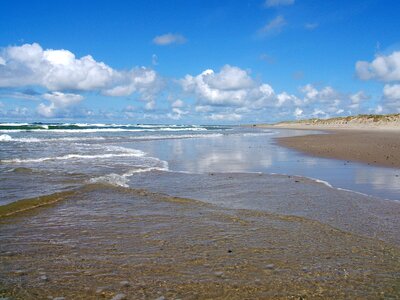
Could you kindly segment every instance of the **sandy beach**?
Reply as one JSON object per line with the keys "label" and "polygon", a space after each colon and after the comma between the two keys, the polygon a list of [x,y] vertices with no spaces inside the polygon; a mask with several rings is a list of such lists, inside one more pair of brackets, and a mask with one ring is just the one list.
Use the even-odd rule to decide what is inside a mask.
{"label": "sandy beach", "polygon": [[355,161],[365,163],[371,165],[378,165],[387,167],[400,168],[400,114],[394,114],[392,115],[365,115],[342,117],[327,119],[315,119],[287,122],[283,122],[271,125],[254,125],[255,127],[262,128],[305,130],[322,131],[322,134],[314,134],[298,136],[286,137],[276,139],[280,145],[298,150],[310,155],[332,158],[348,161]]}
{"label": "sandy beach", "polygon": [[[289,137],[285,137],[277,139],[278,143],[283,146],[290,147],[308,154],[313,155],[344,160],[356,161],[373,165],[379,165],[396,168],[400,168],[400,130],[353,130],[345,129],[341,130],[331,128],[328,134],[316,134],[301,136]],[[325,127],[320,129],[328,130]]]}

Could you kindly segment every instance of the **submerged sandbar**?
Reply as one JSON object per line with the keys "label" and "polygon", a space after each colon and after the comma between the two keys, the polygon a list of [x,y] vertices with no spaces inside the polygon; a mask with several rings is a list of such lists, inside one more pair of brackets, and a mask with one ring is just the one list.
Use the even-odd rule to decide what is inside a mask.
{"label": "submerged sandbar", "polygon": [[[400,250],[398,246],[379,239],[345,231],[309,218],[257,210],[231,209],[183,197],[172,196],[155,190],[120,188],[94,183],[78,190],[51,206],[39,208],[2,219],[0,225],[0,295],[17,299],[30,299],[60,297],[68,299],[108,299],[123,293],[127,299],[156,299],[162,297],[166,299],[285,299],[328,298],[343,299],[356,298],[369,299],[397,297],[400,293],[398,278],[400,267]],[[305,197],[301,194],[293,195],[293,188],[303,192],[313,188],[311,182],[280,176],[269,182],[274,176],[251,174],[209,174],[205,175],[192,175],[186,180],[206,183],[213,181],[206,194],[221,195],[237,181],[247,183],[260,177],[258,187],[265,190],[265,199],[276,197]],[[157,179],[170,177],[170,188],[188,174],[161,173],[147,174],[154,187],[166,185]],[[329,197],[334,204],[345,192],[330,195],[331,189],[325,187],[315,191],[314,196]],[[236,193],[236,199],[255,196],[249,192],[249,184],[242,184],[241,193]],[[202,193],[194,183],[192,195]],[[265,206],[274,204],[265,200]],[[337,210],[343,209],[338,201]],[[144,182],[143,176],[136,181]],[[300,199],[307,202],[311,199]]]}

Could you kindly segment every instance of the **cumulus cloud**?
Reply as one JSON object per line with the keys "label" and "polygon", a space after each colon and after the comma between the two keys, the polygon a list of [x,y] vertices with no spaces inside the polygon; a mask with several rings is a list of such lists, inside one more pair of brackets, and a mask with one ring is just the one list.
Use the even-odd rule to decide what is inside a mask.
{"label": "cumulus cloud", "polygon": [[395,100],[400,100],[400,84],[390,85],[386,84],[388,85],[385,85],[383,90],[384,96],[386,99]]}
{"label": "cumulus cloud", "polygon": [[275,106],[278,107],[282,107],[288,105],[290,105],[289,106],[293,104],[297,105],[301,105],[302,103],[301,98],[300,100],[297,96],[290,94],[287,93],[287,92],[283,92],[277,95],[276,96],[276,101],[277,99]]}
{"label": "cumulus cloud", "polygon": [[396,81],[400,81],[400,51],[396,51],[391,54],[386,56],[384,55],[378,55],[372,62],[362,61],[358,61],[356,64],[356,72],[359,78],[363,80],[367,80],[374,79],[387,82]]}
{"label": "cumulus cloud", "polygon": [[[116,70],[102,62],[96,61],[93,57],[89,55],[78,58],[71,52],[63,49],[59,50],[48,49],[44,50],[38,43],[20,45],[3,48],[0,53],[0,87],[10,88],[35,86],[44,88],[51,92],[62,92],[66,91],[87,92],[99,92],[106,95],[113,96],[126,96],[136,93],[141,94],[141,100],[150,102],[154,101],[154,97],[160,90],[163,84],[162,80],[154,70],[148,69],[143,67],[139,68],[137,67],[127,71]],[[46,113],[45,106],[50,112],[42,115],[49,115],[54,111],[45,105],[39,110]]]}
{"label": "cumulus cloud", "polygon": [[155,44],[160,46],[164,46],[172,44],[183,44],[187,41],[185,37],[183,35],[179,34],[168,33],[166,34],[165,34],[154,37],[153,42]]}
{"label": "cumulus cloud", "polygon": [[284,6],[293,5],[295,2],[295,0],[266,0],[265,2],[265,6],[268,7],[273,7]]}
{"label": "cumulus cloud", "polygon": [[400,51],[395,51],[388,55],[378,55],[372,62],[362,61],[358,61],[356,64],[356,72],[358,77],[363,80],[378,80],[386,83],[383,88],[383,96],[381,100],[381,104],[377,106],[374,112],[387,113],[400,112]]}
{"label": "cumulus cloud", "polygon": [[364,100],[370,98],[362,92],[359,92],[353,95],[339,92],[330,86],[326,86],[318,88],[311,84],[307,84],[299,89],[303,95],[296,104],[299,107],[303,110],[303,116],[310,117],[326,117],[344,114],[346,108],[349,114],[348,108],[358,109],[360,103]]}
{"label": "cumulus cloud", "polygon": [[350,98],[351,102],[349,106],[350,108],[355,109],[359,108],[360,104],[364,101],[369,99],[370,97],[363,92],[364,91],[360,91],[354,94],[350,95]]}
{"label": "cumulus cloud", "polygon": [[283,29],[286,25],[287,23],[284,17],[280,15],[268,22],[265,26],[260,29],[259,28],[258,34],[259,36],[264,37],[270,35],[279,34]]}
{"label": "cumulus cloud", "polygon": [[311,84],[308,84],[300,88],[300,90],[304,95],[304,102],[307,103],[313,103],[317,102],[324,103],[334,103],[339,104],[343,96],[330,86],[326,86],[318,90],[316,87]]}
{"label": "cumulus cloud", "polygon": [[[340,93],[330,86],[317,87],[311,84],[300,87],[298,94],[293,94],[283,91],[277,94],[270,85],[256,80],[250,76],[250,72],[235,66],[224,65],[219,72],[209,69],[204,71],[197,76],[187,75],[179,81],[183,89],[187,95],[196,99],[197,103],[195,107],[196,112],[202,114],[207,118],[214,121],[237,121],[242,119],[246,116],[252,118],[256,115],[263,113],[272,118],[283,115],[287,117],[291,115],[297,118],[302,118],[316,116],[325,116],[342,114],[347,106],[351,101],[350,97],[351,95]],[[362,92],[352,95],[352,104],[359,103],[366,97]]]}
{"label": "cumulus cloud", "polygon": [[46,93],[41,96],[50,102],[49,106],[43,103],[38,105],[37,112],[41,115],[47,117],[53,117],[58,113],[63,111],[63,110],[80,102],[85,98],[80,95],[76,94],[56,92],[52,92],[50,93]]}
{"label": "cumulus cloud", "polygon": [[400,84],[396,84],[392,85],[387,84],[384,86],[383,93],[384,98],[383,100],[388,112],[395,112],[399,113],[400,111]]}
{"label": "cumulus cloud", "polygon": [[261,84],[251,78],[248,72],[234,66],[226,65],[217,73],[210,69],[204,71],[197,76],[187,75],[182,79],[181,78],[180,83],[184,91],[193,95],[197,98],[198,102],[203,106],[234,106],[239,107],[243,106],[256,107],[261,107],[274,98],[274,92],[271,86],[267,84]]}
{"label": "cumulus cloud", "polygon": [[106,88],[111,82],[116,72],[102,62],[96,62],[90,55],[77,59],[74,54],[66,50],[43,50],[39,44],[34,43],[20,46],[5,48],[2,53],[2,57],[5,61],[5,64],[1,66],[0,79],[0,87],[12,87],[36,85],[41,86],[53,91],[70,89],[83,91]]}
{"label": "cumulus cloud", "polygon": [[103,89],[102,92],[104,95],[117,97],[126,96],[130,95],[137,92],[141,95],[140,100],[150,102],[154,101],[155,96],[160,92],[164,85],[162,80],[154,70],[147,69],[147,68],[142,67],[140,68],[136,68],[126,72],[121,72],[119,76],[118,84],[115,84],[114,86],[107,89]]}

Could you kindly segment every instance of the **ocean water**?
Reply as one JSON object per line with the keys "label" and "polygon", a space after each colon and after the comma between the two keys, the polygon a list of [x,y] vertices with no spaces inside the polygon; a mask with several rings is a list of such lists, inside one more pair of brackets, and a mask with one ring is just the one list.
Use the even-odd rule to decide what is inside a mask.
{"label": "ocean water", "polygon": [[400,169],[377,167],[337,160],[312,157],[278,146],[274,141],[274,137],[306,134],[301,131],[246,128],[230,126],[160,125],[77,124],[11,123],[1,123],[0,128],[0,205],[24,199],[70,190],[89,183],[102,183],[119,186],[136,188],[136,175],[146,173],[168,172],[172,176],[177,172],[204,174],[212,172],[254,172],[298,175],[323,181],[335,188],[340,188],[392,200],[400,200]]}

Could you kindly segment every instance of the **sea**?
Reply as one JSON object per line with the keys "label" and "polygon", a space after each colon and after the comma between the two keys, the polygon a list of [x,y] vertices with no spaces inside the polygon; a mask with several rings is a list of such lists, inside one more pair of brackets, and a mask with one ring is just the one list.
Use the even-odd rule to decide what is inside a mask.
{"label": "sea", "polygon": [[296,151],[279,146],[275,141],[276,137],[318,133],[310,131],[258,128],[237,126],[209,125],[165,125],[143,124],[95,124],[73,123],[0,123],[0,205],[4,205],[17,201],[72,190],[90,184],[98,183],[127,188],[136,188],[138,174],[148,173],[157,179],[157,174],[168,175],[173,178],[174,174],[247,173],[280,174],[303,176],[322,183],[336,189],[342,189],[390,200],[400,200],[400,169],[380,167],[346,161],[309,156]]}

